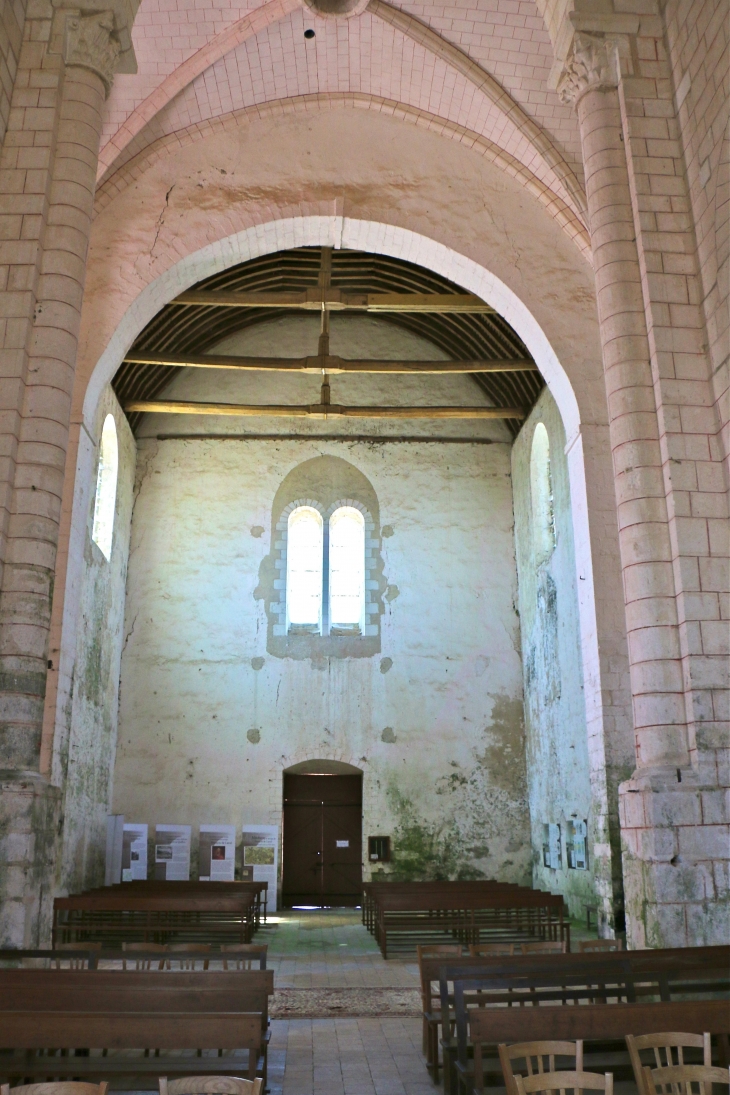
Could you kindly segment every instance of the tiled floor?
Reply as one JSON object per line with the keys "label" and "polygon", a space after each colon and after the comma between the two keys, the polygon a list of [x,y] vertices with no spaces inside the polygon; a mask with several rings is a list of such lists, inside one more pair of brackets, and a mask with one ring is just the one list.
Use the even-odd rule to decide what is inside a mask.
{"label": "tiled floor", "polygon": [[[269,1059],[269,1084],[272,1095],[433,1095],[434,1091],[421,1054],[421,1021],[415,1018],[340,1018],[322,1019],[273,1020]],[[418,987],[417,965],[414,959],[384,961],[371,937],[362,926],[356,910],[279,912],[270,919],[270,926],[256,938],[269,942],[269,967],[274,970],[276,987],[316,988],[321,987]]]}

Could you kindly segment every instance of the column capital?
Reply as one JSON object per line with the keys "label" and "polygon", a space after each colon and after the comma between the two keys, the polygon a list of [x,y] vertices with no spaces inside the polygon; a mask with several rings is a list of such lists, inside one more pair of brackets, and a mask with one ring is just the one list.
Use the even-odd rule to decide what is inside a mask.
{"label": "column capital", "polygon": [[114,32],[114,12],[109,10],[85,15],[78,12],[69,12],[65,18],[63,53],[64,61],[67,66],[75,65],[89,69],[97,74],[103,82],[108,96],[121,50],[121,45]]}
{"label": "column capital", "polygon": [[562,67],[562,71],[557,80],[557,90],[562,102],[575,105],[588,90],[602,90],[619,86],[622,59],[630,63],[630,47],[628,34],[593,33],[585,31],[576,31],[573,38],[571,50]]}

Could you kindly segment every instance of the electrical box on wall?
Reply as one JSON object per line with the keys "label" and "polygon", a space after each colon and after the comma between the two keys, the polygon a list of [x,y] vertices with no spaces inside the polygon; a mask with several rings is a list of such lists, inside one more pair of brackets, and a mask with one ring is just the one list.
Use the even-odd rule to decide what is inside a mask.
{"label": "electrical box on wall", "polygon": [[386,863],[390,861],[391,855],[390,836],[374,836],[368,838],[368,858],[370,862]]}
{"label": "electrical box on wall", "polygon": [[588,870],[587,827],[587,820],[569,820],[568,825],[566,848],[569,868],[577,870]]}
{"label": "electrical box on wall", "polygon": [[543,860],[544,866],[554,870],[562,869],[561,829],[559,824],[544,824],[543,851]]}

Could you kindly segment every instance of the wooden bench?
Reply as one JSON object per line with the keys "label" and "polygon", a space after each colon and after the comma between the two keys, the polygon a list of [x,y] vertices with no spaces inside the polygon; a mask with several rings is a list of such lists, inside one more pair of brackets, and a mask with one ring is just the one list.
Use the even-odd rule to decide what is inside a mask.
{"label": "wooden bench", "polygon": [[53,944],[98,941],[110,946],[132,941],[163,943],[172,942],[211,943],[250,943],[256,927],[254,894],[250,892],[228,894],[141,894],[119,892],[115,886],[111,893],[74,896],[54,899]]}
{"label": "wooden bench", "polygon": [[570,926],[563,916],[563,898],[559,895],[545,894],[535,891],[507,892],[498,890],[471,892],[456,889],[422,894],[382,894],[377,897],[374,934],[384,958],[395,949],[412,950],[416,945],[436,942],[457,941],[467,944],[502,941],[517,942],[533,939],[565,941],[568,948],[570,944]]}
{"label": "wooden bench", "polygon": [[419,895],[454,892],[458,890],[467,893],[479,893],[500,890],[507,892],[535,892],[528,887],[524,887],[517,884],[500,882],[495,880],[469,880],[461,882],[438,881],[382,882],[382,881],[363,883],[362,902],[362,922],[373,935],[375,931],[376,910],[379,898],[391,894]]}
{"label": "wooden bench", "polygon": [[[106,966],[116,966],[125,961],[159,960],[161,952],[137,950],[130,952],[119,949],[85,949],[82,943],[72,950],[34,949],[0,949],[0,963],[11,963],[16,967],[29,962],[44,963],[46,968],[59,962],[84,961],[87,969],[100,969]],[[246,950],[231,953],[213,949],[209,953],[209,963],[217,963],[230,962],[241,956],[249,957],[252,962],[258,963],[259,969],[266,969],[268,944],[249,943],[240,945]],[[198,952],[175,951],[175,960],[195,957]]]}
{"label": "wooden bench", "polygon": [[[254,1079],[258,1071],[266,1075],[265,1044],[259,1013],[212,1011],[145,1011],[129,1012],[89,1010],[63,1011],[36,1008],[28,1011],[9,1011],[2,1014],[2,1044],[11,1051],[0,1049],[0,1076],[7,1082],[50,1078],[111,1079],[123,1076],[148,1076],[154,1080],[160,1075],[235,1075],[243,1071],[243,1059],[228,1052],[225,1056],[218,1053],[221,1047],[247,1052],[246,1071],[248,1078]],[[91,1050],[136,1050],[157,1048],[161,1051],[153,1057],[90,1055]],[[179,1050],[216,1050],[216,1056],[195,1056],[165,1053],[167,1046]],[[48,1055],[50,1046],[56,1051],[74,1051],[83,1046],[84,1055]]]}
{"label": "wooden bench", "polygon": [[[451,1088],[456,1067],[460,1076],[468,1075],[468,1026],[471,1010],[487,1006],[499,1012],[510,1010],[523,1016],[525,1039],[532,1038],[529,1023],[538,1005],[574,1004],[582,1007],[596,1005],[616,1006],[620,1003],[693,998],[699,1000],[728,993],[730,986],[730,948],[711,947],[657,951],[619,952],[570,955],[531,955],[487,961],[482,959],[482,972],[475,967],[474,960],[442,966],[439,977],[440,1011],[445,1068]],[[551,1006],[549,1011],[575,1010]],[[456,1039],[451,1035],[455,1025]],[[453,995],[448,989],[453,983]]]}
{"label": "wooden bench", "polygon": [[[273,971],[267,970],[164,973],[160,971],[0,969],[0,1045],[11,1050],[79,1047],[141,1049],[153,1047],[258,1049],[262,1056],[262,1069],[265,1075],[268,1034],[268,1000],[273,991]],[[255,1015],[259,1033],[256,1045],[240,1044],[222,1031],[236,1031],[235,1018],[248,1015],[241,1029],[249,1030],[250,1016]],[[49,1035],[48,1016],[68,1019],[63,1041]],[[91,1014],[104,1017],[107,1024],[87,1029],[99,1032],[92,1037],[79,1017]],[[23,1075],[43,1075],[48,1069],[48,1060],[39,1055],[31,1070],[24,1068]],[[122,1042],[108,1041],[102,1032],[116,1030],[115,1023],[120,1024]],[[145,1029],[142,1018],[126,1021],[127,1016],[159,1017],[159,1022]],[[17,1056],[11,1061],[2,1055],[0,1069],[14,1072]],[[181,1016],[207,1016],[203,1025],[197,1028]],[[212,1034],[219,1016],[230,1016],[220,1034]],[[12,1040],[12,1030],[22,1031],[22,1037],[37,1039],[29,1044]],[[192,1041],[181,1042],[177,1030],[190,1029]],[[115,1063],[113,1068],[135,1071],[130,1065]],[[15,1022],[18,1016],[26,1017],[19,1027]]]}
{"label": "wooden bench", "polygon": [[167,881],[151,879],[124,882],[111,886],[97,887],[72,896],[103,896],[114,893],[149,895],[156,894],[211,895],[227,895],[241,893],[254,893],[255,913],[258,929],[261,919],[266,921],[267,909],[268,883],[250,880],[225,882],[218,881],[204,882],[190,880],[186,881],[171,880]]}

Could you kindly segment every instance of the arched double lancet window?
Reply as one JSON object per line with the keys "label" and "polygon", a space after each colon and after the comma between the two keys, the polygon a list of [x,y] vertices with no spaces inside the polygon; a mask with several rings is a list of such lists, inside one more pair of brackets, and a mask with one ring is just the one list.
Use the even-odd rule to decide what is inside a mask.
{"label": "arched double lancet window", "polygon": [[533,539],[536,561],[538,565],[546,561],[551,555],[556,543],[553,495],[550,462],[550,448],[548,434],[544,424],[540,422],[536,426],[533,437],[530,466],[531,499]]}
{"label": "arched double lancet window", "polygon": [[363,515],[359,510],[349,506],[341,506],[331,516],[329,522],[329,603],[330,631],[353,630],[362,632],[364,625],[365,599],[365,523]]}
{"label": "arched double lancet window", "polygon": [[287,542],[287,570],[286,587],[287,621],[289,630],[320,632],[322,623],[324,526],[322,515],[314,507],[303,505],[293,510],[288,519]]}
{"label": "arched double lancet window", "polygon": [[111,558],[116,500],[118,469],[118,446],[115,422],[113,414],[107,414],[102,431],[97,477],[92,538],[107,559]]}
{"label": "arched double lancet window", "polygon": [[345,504],[335,506],[328,518],[313,503],[298,504],[290,513],[287,522],[286,562],[286,629],[288,634],[364,635],[366,626],[366,517],[357,506]]}

